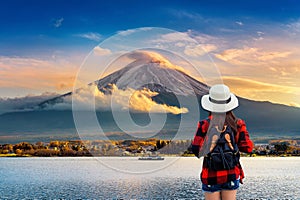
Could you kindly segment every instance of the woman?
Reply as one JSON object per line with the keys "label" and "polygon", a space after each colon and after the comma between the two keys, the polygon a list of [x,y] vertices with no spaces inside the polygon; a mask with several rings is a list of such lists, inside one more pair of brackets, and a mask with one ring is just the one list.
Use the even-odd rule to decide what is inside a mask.
{"label": "woman", "polygon": [[[192,143],[192,152],[198,157],[204,156],[202,170],[201,174],[202,188],[205,194],[205,199],[216,199],[229,200],[236,199],[236,194],[240,182],[241,184],[244,177],[243,171],[239,161],[239,154],[238,150],[242,152],[248,153],[252,152],[253,144],[249,137],[248,131],[246,129],[245,123],[243,120],[236,118],[232,111],[234,108],[238,107],[238,100],[234,94],[232,94],[227,86],[222,84],[218,84],[211,87],[209,94],[202,97],[201,103],[202,107],[210,113],[208,118],[199,122],[198,124],[198,128]],[[225,163],[227,163],[226,159],[233,159],[232,166],[215,166],[220,164],[213,163],[217,159],[212,159],[212,153],[215,149],[220,148],[220,141],[223,137],[226,144],[234,153],[231,153],[232,157],[225,159]],[[235,152],[234,150],[235,145],[237,150]],[[225,144],[221,147],[224,148]],[[224,163],[224,158],[222,162]]]}

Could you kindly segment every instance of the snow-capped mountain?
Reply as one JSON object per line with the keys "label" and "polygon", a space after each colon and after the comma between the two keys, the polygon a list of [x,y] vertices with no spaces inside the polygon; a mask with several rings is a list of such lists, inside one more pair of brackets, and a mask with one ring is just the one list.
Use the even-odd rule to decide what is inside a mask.
{"label": "snow-capped mountain", "polygon": [[155,92],[161,93],[165,92],[169,93],[173,93],[176,95],[188,96],[189,95],[203,95],[208,93],[209,87],[193,78],[185,73],[176,69],[165,67],[163,63],[150,61],[148,63],[144,63],[140,65],[131,64],[122,69],[111,74],[96,82],[100,91],[105,91],[105,88],[108,88],[110,84],[114,84],[120,89],[132,88],[137,90],[147,88]]}

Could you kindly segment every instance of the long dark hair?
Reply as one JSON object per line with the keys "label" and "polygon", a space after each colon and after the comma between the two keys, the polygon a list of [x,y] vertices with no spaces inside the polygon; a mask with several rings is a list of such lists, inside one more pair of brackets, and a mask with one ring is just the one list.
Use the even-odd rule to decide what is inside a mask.
{"label": "long dark hair", "polygon": [[230,126],[235,133],[237,133],[237,118],[234,114],[233,111],[229,111],[226,113],[225,124]]}
{"label": "long dark hair", "polygon": [[[237,132],[237,118],[234,114],[233,111],[227,111],[225,117],[225,121],[224,118],[224,113],[215,113],[209,112],[209,116],[214,116],[214,118],[218,118],[220,119],[218,120],[217,124],[219,124],[219,125],[223,123],[225,125],[229,125],[236,134]],[[223,121],[219,121],[220,120],[221,120]]]}

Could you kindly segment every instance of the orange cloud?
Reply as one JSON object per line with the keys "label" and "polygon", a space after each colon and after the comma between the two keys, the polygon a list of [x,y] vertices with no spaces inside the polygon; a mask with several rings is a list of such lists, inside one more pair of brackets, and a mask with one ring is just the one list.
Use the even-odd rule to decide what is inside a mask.
{"label": "orange cloud", "polygon": [[224,61],[228,61],[230,62],[234,61],[239,58],[245,58],[247,56],[251,56],[256,53],[258,49],[256,48],[246,48],[242,49],[228,49],[219,54],[215,54],[216,57]]}
{"label": "orange cloud", "polygon": [[249,79],[233,77],[228,76],[224,76],[223,79],[224,83],[229,86],[232,91],[239,96],[259,101],[270,101],[275,103],[279,103],[291,106],[300,106],[300,87],[292,86],[287,86],[267,83]]}
{"label": "orange cloud", "polygon": [[72,63],[65,60],[54,61],[28,58],[10,57],[0,57],[0,87],[13,88],[26,88],[34,90],[43,91],[59,91],[68,90],[72,89],[73,84],[77,71],[78,66]]}
{"label": "orange cloud", "polygon": [[276,44],[269,42],[275,40],[274,38],[269,38],[268,42],[253,44],[254,47],[248,47],[240,48],[228,49],[222,52],[215,54],[215,57],[220,58],[215,60],[222,74],[226,76],[236,77],[240,78],[244,77],[248,79],[260,81],[260,83],[276,84],[278,86],[283,86],[292,87],[299,86],[300,84],[299,80],[300,72],[299,47],[294,47],[290,44],[281,43],[279,47],[277,42]]}
{"label": "orange cloud", "polygon": [[255,63],[268,62],[281,58],[285,58],[289,56],[292,52],[286,51],[281,52],[279,51],[263,51],[262,49],[256,48],[245,47],[242,49],[228,49],[218,54],[214,55],[221,60],[228,62],[232,64],[241,65],[239,64],[247,65],[251,65]]}
{"label": "orange cloud", "polygon": [[266,61],[275,59],[280,58],[284,58],[288,57],[291,53],[292,52],[261,52],[258,57],[259,60]]}

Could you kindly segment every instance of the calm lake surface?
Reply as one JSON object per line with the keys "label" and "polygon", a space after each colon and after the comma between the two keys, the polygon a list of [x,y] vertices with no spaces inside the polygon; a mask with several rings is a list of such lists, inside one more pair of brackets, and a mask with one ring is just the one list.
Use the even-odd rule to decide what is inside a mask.
{"label": "calm lake surface", "polygon": [[[0,199],[203,199],[203,194],[201,190],[201,184],[199,180],[199,173],[201,169],[202,159],[192,158],[182,158],[168,157],[163,161],[140,161],[135,158],[113,157],[108,157],[104,158],[0,158]],[[286,158],[255,158],[242,158],[242,163],[246,177],[238,192],[238,199],[300,199],[300,157]]]}

